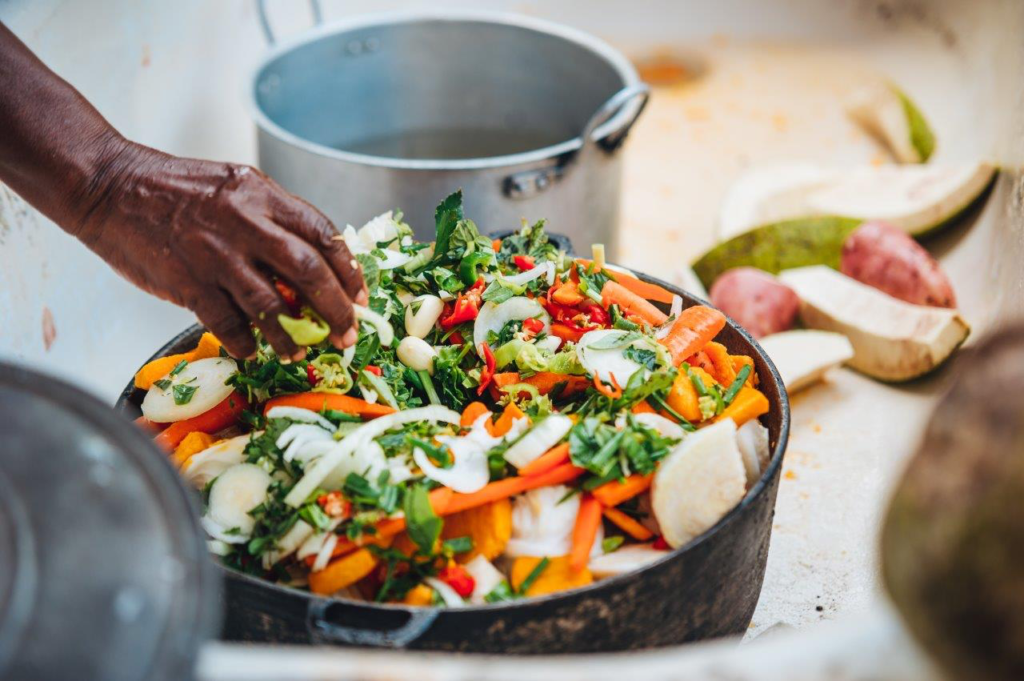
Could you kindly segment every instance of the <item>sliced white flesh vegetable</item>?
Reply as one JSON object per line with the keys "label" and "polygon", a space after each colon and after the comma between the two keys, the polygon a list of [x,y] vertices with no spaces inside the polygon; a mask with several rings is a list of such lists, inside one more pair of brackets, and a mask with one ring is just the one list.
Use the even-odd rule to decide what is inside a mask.
{"label": "sliced white flesh vegetable", "polygon": [[658,414],[652,413],[640,413],[634,415],[634,419],[641,424],[653,429],[659,433],[663,437],[674,439],[681,439],[687,434],[678,424],[673,421]]}
{"label": "sliced white flesh vegetable", "polygon": [[426,371],[433,376],[434,370],[434,360],[438,355],[433,347],[420,338],[413,336],[407,336],[399,342],[396,352],[399,360],[408,367],[416,371]]}
{"label": "sliced white flesh vegetable", "polygon": [[810,330],[791,330],[770,335],[761,339],[759,343],[775,365],[788,392],[792,394],[818,381],[831,369],[851,359],[854,355],[853,347],[848,339],[842,334],[828,331]]}
{"label": "sliced white flesh vegetable", "polygon": [[506,281],[518,285],[524,285],[536,279],[543,277],[547,277],[549,273],[554,272],[555,267],[553,262],[547,261],[531,269],[515,275],[504,277]]}
{"label": "sliced white flesh vegetable", "polygon": [[[934,138],[927,124],[903,93],[889,83],[881,82],[854,92],[846,106],[847,115],[864,130],[884,144],[900,163],[921,163],[927,160],[933,150]],[[911,116],[911,107],[917,116]]]}
{"label": "sliced white flesh vegetable", "polygon": [[956,310],[908,304],[822,265],[788,270],[780,274],[780,279],[800,297],[800,316],[806,327],[837,332],[847,336],[855,354],[848,364],[868,375],[885,381],[904,381],[923,375],[945,361],[968,336],[970,328]]}
{"label": "sliced white flesh vegetable", "polygon": [[504,459],[517,468],[522,468],[540,456],[553,447],[566,436],[573,425],[572,420],[567,416],[560,414],[552,414],[540,421],[505,452]]}
{"label": "sliced white flesh vegetable", "polygon": [[745,494],[747,477],[737,444],[735,423],[730,419],[726,419],[689,435],[663,459],[654,476],[651,493],[652,506],[666,542],[673,548],[680,547],[709,529],[739,502]]}
{"label": "sliced white flesh vegetable", "polygon": [[382,270],[388,270],[395,269],[404,265],[412,259],[411,255],[394,250],[388,249],[384,249],[381,257],[375,256],[378,261],[378,268]]}
{"label": "sliced white flesh vegetable", "polygon": [[265,415],[268,419],[286,418],[296,421],[318,425],[322,428],[332,432],[337,429],[331,422],[321,415],[314,411],[298,407],[286,406],[276,406],[268,410]]}
{"label": "sliced white flesh vegetable", "polygon": [[741,455],[746,473],[748,487],[756,483],[767,465],[770,453],[769,444],[769,432],[758,420],[753,419],[737,429],[737,445]]}
{"label": "sliced white flesh vegetable", "polygon": [[230,545],[223,541],[214,539],[207,541],[207,549],[211,554],[223,557],[229,554],[232,550]]}
{"label": "sliced white flesh vegetable", "polygon": [[283,450],[282,458],[286,461],[291,461],[298,458],[301,462],[313,458],[304,451],[312,442],[327,443],[333,446],[335,443],[333,435],[333,430],[329,431],[316,424],[299,423],[291,425],[282,432],[275,443],[278,448]]}
{"label": "sliced white flesh vegetable", "polygon": [[212,480],[220,475],[229,468],[245,461],[244,449],[249,442],[251,437],[258,437],[262,431],[257,431],[250,435],[237,436],[214,444],[189,458],[183,470],[183,477],[194,487],[201,490]]}
{"label": "sliced white flesh vegetable", "polygon": [[[360,445],[353,451],[343,457],[321,484],[324,489],[331,490],[341,489],[349,474],[355,473],[366,476],[371,482],[375,482],[378,477],[385,469],[389,469],[388,461],[381,445],[375,441],[371,440]],[[342,444],[338,443],[323,452],[322,456],[329,456]]]}
{"label": "sliced white flesh vegetable", "polygon": [[517,295],[499,304],[487,301],[481,308],[474,325],[474,346],[482,357],[481,344],[487,342],[488,332],[499,333],[506,323],[513,321],[520,321],[531,318],[538,318],[544,323],[544,333],[550,332],[550,317],[541,305],[533,299]]}
{"label": "sliced white flesh vegetable", "polygon": [[562,340],[556,336],[545,336],[544,338],[535,342],[536,347],[540,349],[549,351],[553,353],[558,351],[561,344]]}
{"label": "sliced white flesh vegetable", "polygon": [[836,175],[836,171],[804,162],[765,165],[753,168],[740,176],[731,186],[721,206],[718,222],[718,236],[722,241],[763,225],[807,215],[807,199],[810,194],[832,182]]}
{"label": "sliced white flesh vegetable", "polygon": [[566,555],[570,552],[572,534],[580,503],[578,494],[567,497],[571,490],[562,484],[528,491],[514,500],[512,515],[512,535],[505,549],[505,555],[513,557],[528,556],[541,556],[554,557]]}
{"label": "sliced white flesh vegetable", "polygon": [[406,333],[410,336],[422,339],[432,330],[443,310],[443,303],[440,298],[434,295],[427,294],[419,296],[406,305],[404,318],[405,322]]}
{"label": "sliced white flesh vegetable", "polygon": [[[163,378],[172,382],[165,390],[154,384],[147,393],[141,405],[142,414],[149,420],[158,423],[170,423],[191,418],[206,412],[219,404],[231,394],[234,388],[226,384],[227,379],[237,372],[237,364],[229,358],[216,357],[198,360],[189,363],[174,376],[168,375]],[[186,403],[180,405],[175,402],[175,387],[180,391],[194,389]]]}
{"label": "sliced white flesh vegetable", "polygon": [[238,530],[232,534],[242,538],[247,538],[251,535],[255,520],[249,513],[253,508],[266,501],[272,478],[263,468],[250,463],[241,463],[227,469],[217,478],[211,487],[207,514],[210,520],[229,531]]}
{"label": "sliced white flesh vegetable", "polygon": [[634,373],[642,368],[640,364],[624,356],[625,348],[630,345],[643,345],[643,340],[639,338],[625,344],[616,343],[617,339],[624,339],[630,332],[614,329],[604,329],[586,332],[576,345],[577,358],[590,375],[596,375],[604,383],[611,384],[613,376],[620,387],[624,387]]}
{"label": "sliced white flesh vegetable", "polygon": [[299,507],[330,473],[360,446],[381,435],[389,429],[408,423],[419,421],[438,421],[453,424],[460,423],[460,414],[448,408],[435,405],[392,413],[373,420],[360,426],[346,435],[339,443],[338,447],[316,461],[296,484],[285,498],[285,502],[293,507]]}
{"label": "sliced white flesh vegetable", "polygon": [[334,549],[338,541],[338,535],[332,532],[328,534],[326,539],[317,555],[311,568],[311,572],[318,572],[324,569],[332,557]]}
{"label": "sliced white flesh vegetable", "polygon": [[448,608],[464,608],[466,604],[462,597],[449,585],[434,577],[427,577],[423,581],[438,593]]}
{"label": "sliced white flesh vegetable", "polygon": [[278,540],[275,548],[263,554],[263,563],[266,570],[298,550],[313,534],[314,528],[300,518],[287,533]]}
{"label": "sliced white flesh vegetable", "polygon": [[588,568],[595,578],[606,578],[633,571],[668,555],[666,551],[652,548],[652,544],[638,544],[624,546],[610,553],[603,554],[593,558],[589,561]]}
{"label": "sliced white flesh vegetable", "polygon": [[351,225],[347,225],[342,234],[350,251],[353,255],[358,254],[368,253],[377,248],[378,242],[388,242],[393,240],[398,236],[399,228],[394,219],[392,211],[389,211],[373,218],[357,230]]}
{"label": "sliced white flesh vegetable", "polygon": [[505,576],[489,561],[482,555],[478,555],[463,565],[466,570],[474,580],[474,590],[469,599],[474,603],[481,604],[485,602],[485,597],[501,584],[505,580]]}
{"label": "sliced white flesh vegetable", "polygon": [[485,427],[491,416],[487,412],[479,417],[465,436],[445,436],[438,438],[439,443],[449,449],[453,459],[452,467],[446,469],[435,465],[421,448],[417,447],[413,449],[413,459],[427,477],[440,483],[459,493],[470,493],[478,491],[489,482],[488,452],[502,441],[502,437],[492,437]]}
{"label": "sliced white flesh vegetable", "polygon": [[923,234],[941,225],[959,213],[975,200],[988,185],[995,172],[995,167],[986,163],[969,163],[957,165],[941,164],[886,166],[860,168],[844,174],[841,179],[815,192],[808,197],[808,207],[812,215],[836,215],[869,220],[881,220],[915,235]]}
{"label": "sliced white flesh vegetable", "polygon": [[382,346],[389,347],[392,343],[394,339],[394,332],[392,327],[386,319],[377,313],[363,306],[353,303],[353,307],[356,318],[374,327],[379,338]]}

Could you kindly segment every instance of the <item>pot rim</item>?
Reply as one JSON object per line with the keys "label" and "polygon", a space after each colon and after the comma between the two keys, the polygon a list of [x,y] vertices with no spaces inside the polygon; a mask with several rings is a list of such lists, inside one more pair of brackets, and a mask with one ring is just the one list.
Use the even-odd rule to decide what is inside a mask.
{"label": "pot rim", "polygon": [[[532,607],[641,577],[647,572],[694,549],[725,529],[763,494],[781,466],[788,441],[791,418],[789,399],[780,374],[769,356],[746,330],[728,316],[727,321],[764,361],[772,383],[778,386],[780,398],[780,425],[778,437],[768,464],[758,480],[746,494],[742,500],[708,530],[677,549],[666,551],[665,555],[635,570],[599,580],[587,585],[553,593],[521,600],[481,604],[468,604],[461,608],[445,609],[447,616],[455,616],[459,613],[501,612]],[[422,612],[425,608],[397,603],[378,603],[341,597],[323,596],[270,582],[226,567],[216,561],[217,567],[224,571],[228,578],[239,579],[291,596],[298,596],[313,600],[359,608],[381,609],[412,614]],[[621,267],[647,282],[661,286],[675,294],[699,304],[711,305],[707,301],[682,289],[678,286],[629,268]],[[155,354],[154,358],[163,355],[167,348],[193,333],[200,326],[196,325],[176,336]],[[131,381],[117,403],[130,402],[128,397],[133,391],[134,385]]]}
{"label": "pot rim", "polygon": [[[622,78],[622,88],[641,83],[639,75],[632,63],[619,51],[603,40],[583,31],[558,23],[513,13],[478,10],[416,10],[374,13],[319,26],[274,45],[252,71],[246,94],[246,105],[258,129],[310,154],[355,164],[403,170],[457,171],[501,168],[531,164],[561,156],[579,150],[584,144],[579,136],[556,144],[520,153],[471,159],[407,159],[376,156],[341,150],[310,141],[283,128],[268,116],[258,102],[257,91],[260,74],[268,65],[281,56],[323,38],[373,26],[444,22],[468,22],[485,23],[534,31],[559,38],[588,50],[605,60]],[[594,137],[600,139],[629,125],[637,108],[634,101],[596,129]]]}

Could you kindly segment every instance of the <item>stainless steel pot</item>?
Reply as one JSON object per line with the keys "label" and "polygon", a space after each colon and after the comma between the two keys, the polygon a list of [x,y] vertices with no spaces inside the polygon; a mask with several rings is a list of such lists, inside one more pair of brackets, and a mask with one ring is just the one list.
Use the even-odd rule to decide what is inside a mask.
{"label": "stainless steel pot", "polygon": [[361,223],[386,210],[402,207],[421,239],[431,240],[434,208],[443,197],[461,186],[465,192],[467,214],[480,216],[483,232],[513,229],[524,219],[547,218],[552,228],[571,237],[578,247],[601,241],[611,248],[619,216],[621,144],[647,102],[648,90],[626,58],[604,42],[580,32],[548,22],[511,15],[460,11],[444,13],[403,13],[365,17],[317,29],[272,50],[256,71],[251,92],[252,112],[258,127],[259,166],[284,186],[319,207],[338,225]]}

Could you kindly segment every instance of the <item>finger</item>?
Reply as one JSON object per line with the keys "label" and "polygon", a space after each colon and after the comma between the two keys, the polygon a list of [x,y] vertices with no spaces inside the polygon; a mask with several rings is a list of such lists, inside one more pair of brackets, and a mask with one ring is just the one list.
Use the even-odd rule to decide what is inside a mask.
{"label": "finger", "polygon": [[328,218],[310,204],[296,198],[279,205],[277,218],[280,224],[315,247],[341,281],[344,289],[349,298],[363,305],[368,303],[368,294],[359,262],[352,255],[343,238]]}
{"label": "finger", "polygon": [[276,273],[299,289],[306,301],[331,327],[331,341],[336,347],[343,348],[354,344],[357,334],[352,303],[334,273],[320,253],[305,241],[289,233],[281,231],[278,247],[266,250],[261,256]]}
{"label": "finger", "polygon": [[218,289],[204,291],[190,307],[203,325],[219,339],[232,357],[239,358],[250,358],[254,356],[257,348],[249,324],[242,313],[232,302],[225,292]]}
{"label": "finger", "polygon": [[289,315],[289,308],[270,281],[251,265],[234,262],[229,265],[220,279],[220,284],[231,294],[235,303],[261,332],[268,343],[272,346],[279,357],[297,361],[305,357],[305,349],[298,347],[278,322],[279,315]]}

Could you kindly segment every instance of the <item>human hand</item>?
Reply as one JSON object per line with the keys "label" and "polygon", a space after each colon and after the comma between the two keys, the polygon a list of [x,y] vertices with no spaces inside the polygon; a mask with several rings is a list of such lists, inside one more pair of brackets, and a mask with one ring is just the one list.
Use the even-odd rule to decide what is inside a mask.
{"label": "human hand", "polygon": [[289,193],[259,171],[248,166],[174,157],[126,141],[101,168],[89,193],[92,201],[74,234],[130,281],[159,297],[191,309],[234,357],[249,357],[257,350],[249,324],[257,326],[281,358],[301,359],[305,354],[279,325],[277,316],[292,314],[271,280],[274,274],[292,286],[331,328],[330,342],[341,349],[355,343],[357,332],[352,303],[366,304],[368,296],[358,263],[331,222],[311,205]]}

